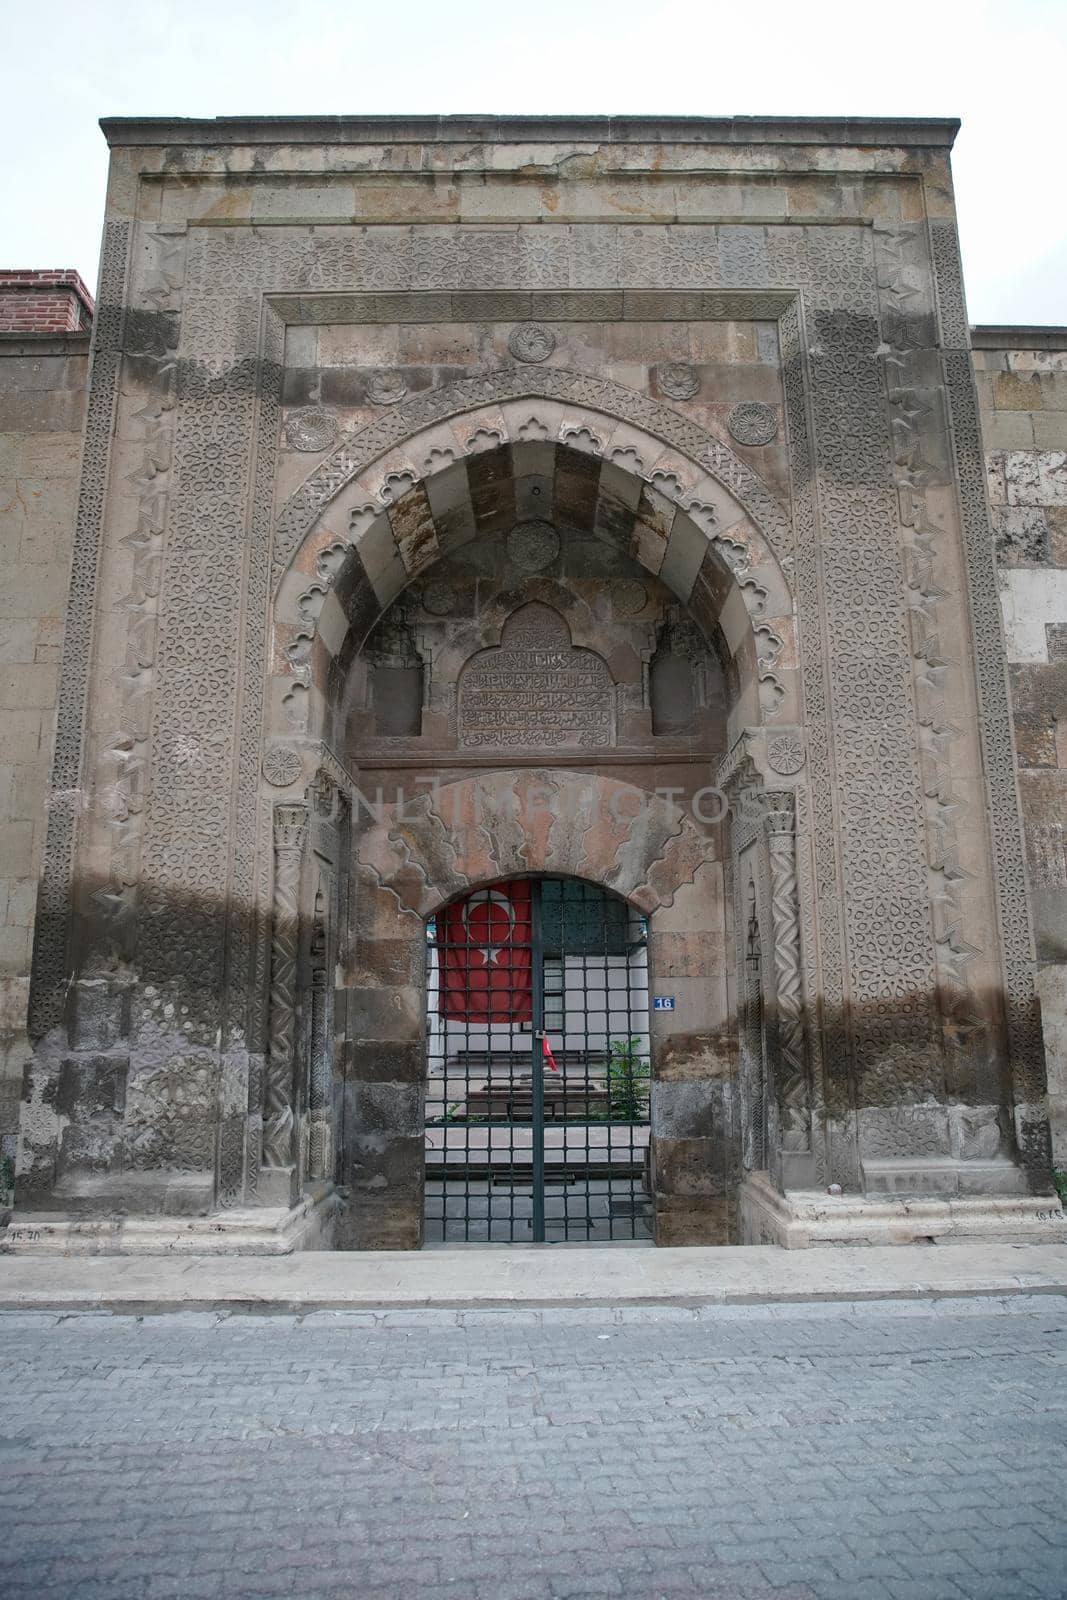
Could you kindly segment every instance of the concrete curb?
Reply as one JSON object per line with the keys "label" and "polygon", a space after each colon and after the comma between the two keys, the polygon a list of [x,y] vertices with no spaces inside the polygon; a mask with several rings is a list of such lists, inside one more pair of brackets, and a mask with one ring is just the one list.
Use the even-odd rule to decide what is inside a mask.
{"label": "concrete curb", "polygon": [[0,1260],[0,1311],[101,1312],[141,1315],[179,1311],[301,1314],[316,1311],[452,1310],[662,1305],[725,1306],[1046,1296],[1067,1297],[1067,1246],[999,1244],[777,1250],[759,1247],[624,1251],[603,1249],[509,1250],[476,1247],[418,1253],[396,1252],[352,1254],[308,1252],[284,1257],[7,1257]]}

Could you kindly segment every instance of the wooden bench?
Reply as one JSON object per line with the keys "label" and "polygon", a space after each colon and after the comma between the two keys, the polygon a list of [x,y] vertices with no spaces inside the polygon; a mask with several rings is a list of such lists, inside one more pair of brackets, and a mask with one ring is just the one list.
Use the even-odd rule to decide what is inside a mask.
{"label": "wooden bench", "polygon": [[[546,1071],[543,1092],[544,1117],[546,1121],[581,1120],[594,1116],[602,1118],[608,1115],[610,1104],[609,1092],[603,1082],[586,1079],[565,1078],[555,1082],[551,1073]],[[464,1110],[457,1115],[528,1123],[533,1120],[533,1082],[520,1081],[480,1084],[468,1093]]]}

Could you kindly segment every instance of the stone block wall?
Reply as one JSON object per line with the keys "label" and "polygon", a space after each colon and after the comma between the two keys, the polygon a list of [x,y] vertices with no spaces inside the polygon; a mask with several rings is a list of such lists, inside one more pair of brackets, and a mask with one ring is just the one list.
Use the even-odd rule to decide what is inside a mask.
{"label": "stone block wall", "polygon": [[[13,1161],[22,1070],[27,1051],[25,1025],[37,885],[46,824],[45,800],[52,754],[58,684],[79,477],[88,369],[89,332],[0,333],[0,651],[0,1202],[2,1206]],[[4,302],[4,284],[11,274],[0,274],[0,311]]]}
{"label": "stone block wall", "polygon": [[1001,596],[1038,963],[1038,980],[1048,1058],[1050,1104],[1057,1165],[1067,1167],[1067,672],[1067,328],[981,327],[974,329],[973,341]]}

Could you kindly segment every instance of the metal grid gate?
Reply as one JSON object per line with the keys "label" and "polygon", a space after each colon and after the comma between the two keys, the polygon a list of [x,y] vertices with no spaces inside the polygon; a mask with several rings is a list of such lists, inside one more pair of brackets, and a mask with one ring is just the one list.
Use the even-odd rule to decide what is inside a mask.
{"label": "metal grid gate", "polygon": [[650,1066],[648,1023],[647,931],[644,919],[616,896],[575,878],[503,880],[448,906],[427,924],[428,968],[425,1233],[426,1243],[651,1242],[651,1205],[647,1189]]}

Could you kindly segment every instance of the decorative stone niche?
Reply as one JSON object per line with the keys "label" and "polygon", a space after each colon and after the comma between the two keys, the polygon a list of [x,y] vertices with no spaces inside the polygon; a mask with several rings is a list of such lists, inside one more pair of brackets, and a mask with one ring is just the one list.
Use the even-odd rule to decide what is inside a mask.
{"label": "decorative stone niche", "polygon": [[367,642],[366,652],[368,670],[369,708],[373,718],[373,732],[376,737],[395,738],[416,738],[421,735],[425,668],[423,658],[416,646],[413,628],[401,618],[403,613],[383,619]]}

